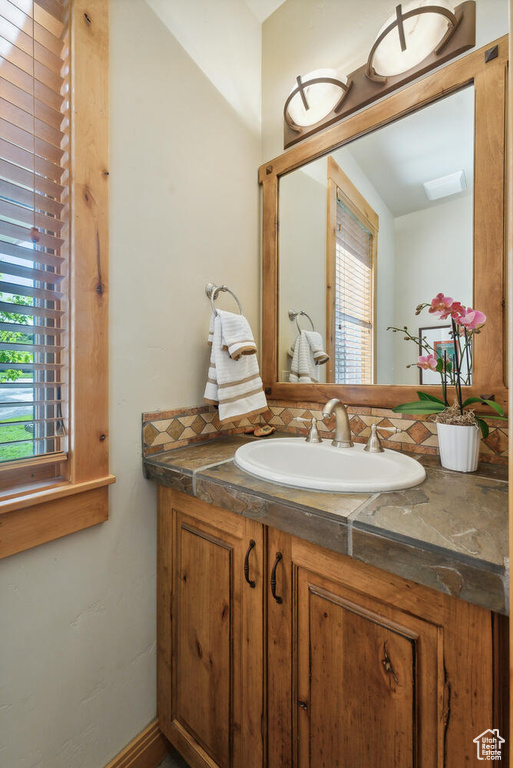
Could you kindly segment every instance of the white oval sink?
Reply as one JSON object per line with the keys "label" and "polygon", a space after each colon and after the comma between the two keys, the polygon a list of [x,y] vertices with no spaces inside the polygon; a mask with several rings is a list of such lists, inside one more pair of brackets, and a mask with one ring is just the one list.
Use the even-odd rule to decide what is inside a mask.
{"label": "white oval sink", "polygon": [[385,449],[384,453],[366,453],[363,444],[356,444],[351,448],[334,448],[329,440],[319,444],[307,443],[304,438],[279,438],[263,442],[251,442],[237,449],[234,462],[241,469],[258,478],[293,487],[323,491],[346,492],[377,492],[410,488],[422,482],[426,475],[424,468],[418,461],[398,452]]}

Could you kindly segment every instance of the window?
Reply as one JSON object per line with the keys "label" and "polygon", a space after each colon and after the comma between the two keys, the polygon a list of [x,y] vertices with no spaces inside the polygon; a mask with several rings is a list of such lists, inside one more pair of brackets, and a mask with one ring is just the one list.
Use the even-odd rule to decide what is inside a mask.
{"label": "window", "polygon": [[337,190],[336,250],[335,259],[335,326],[334,330],[335,348],[335,373],[334,382],[340,384],[372,384],[373,335],[372,291],[373,275],[372,252],[372,235],[346,205],[339,190]]}
{"label": "window", "polygon": [[107,220],[107,88],[108,0],[72,0],[0,0],[0,302],[0,505],[3,527],[0,554],[4,556],[104,520],[107,515],[107,485],[114,480],[108,473],[107,396]]}
{"label": "window", "polygon": [[327,335],[330,360],[329,380],[339,384],[374,384],[374,339],[375,335],[374,304],[378,218],[361,194],[340,169],[331,156],[328,165],[328,287],[328,322]]}
{"label": "window", "polygon": [[[13,4],[10,0],[2,4],[2,95],[3,113],[0,145],[0,463],[23,459],[53,458],[55,464],[66,459],[67,445],[63,409],[66,398],[62,376],[64,365],[63,335],[68,319],[62,286],[68,268],[64,254],[62,232],[68,221],[69,190],[62,182],[66,174],[64,140],[68,134],[63,124],[70,125],[65,110],[65,37],[68,28],[64,20],[66,8],[58,2],[51,5],[52,14],[36,3],[30,16],[22,12],[31,10],[31,3]],[[50,461],[47,466],[49,477],[54,469]]]}

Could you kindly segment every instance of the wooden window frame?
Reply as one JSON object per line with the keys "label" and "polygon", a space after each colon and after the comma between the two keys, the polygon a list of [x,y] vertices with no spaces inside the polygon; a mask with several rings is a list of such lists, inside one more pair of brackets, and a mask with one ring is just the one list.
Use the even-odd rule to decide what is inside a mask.
{"label": "wooden window frame", "polygon": [[371,236],[372,294],[372,345],[371,349],[372,359],[372,385],[376,380],[376,322],[377,308],[374,299],[376,295],[377,267],[377,252],[379,225],[379,217],[361,193],[332,157],[328,156],[327,260],[327,282],[326,329],[327,351],[330,358],[328,362],[328,382],[334,381],[335,375],[335,341],[336,267],[336,254],[337,190],[339,190],[345,206],[369,232]]}
{"label": "wooden window frame", "polygon": [[70,19],[69,36],[71,56],[70,91],[71,136],[69,149],[70,161],[70,192],[69,241],[71,249],[69,291],[69,417],[70,429],[68,459],[62,476],[49,480],[42,461],[18,461],[5,470],[17,485],[0,497],[0,557],[5,557],[105,521],[108,517],[108,486],[116,479],[109,473],[108,436],[108,169],[109,123],[108,35],[109,31],[108,0],[70,0]]}

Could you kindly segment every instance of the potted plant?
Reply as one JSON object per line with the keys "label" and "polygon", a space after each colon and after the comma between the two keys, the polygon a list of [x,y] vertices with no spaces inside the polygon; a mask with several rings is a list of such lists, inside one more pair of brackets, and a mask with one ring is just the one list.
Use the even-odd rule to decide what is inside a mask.
{"label": "potted plant", "polygon": [[[480,311],[467,307],[440,292],[430,303],[420,304],[416,309],[416,316],[428,307],[431,314],[443,320],[450,320],[451,327],[452,349],[449,355],[446,349],[442,355],[437,355],[435,348],[422,336],[417,337],[411,334],[406,326],[402,328],[391,327],[387,329],[404,334],[405,340],[417,342],[421,353],[415,366],[439,373],[441,378],[442,398],[434,396],[421,391],[417,392],[419,400],[395,406],[394,412],[412,414],[432,414],[437,425],[441,465],[457,471],[470,472],[477,470],[480,438],[488,436],[489,429],[485,420],[476,414],[469,406],[487,406],[495,412],[485,418],[505,419],[504,409],[492,400],[476,397],[462,398],[462,385],[470,384],[472,367],[472,341],[475,334],[480,333],[486,323],[486,316]],[[456,400],[451,406],[448,399],[448,389],[452,385],[455,390]],[[464,363],[466,374],[461,372]]]}

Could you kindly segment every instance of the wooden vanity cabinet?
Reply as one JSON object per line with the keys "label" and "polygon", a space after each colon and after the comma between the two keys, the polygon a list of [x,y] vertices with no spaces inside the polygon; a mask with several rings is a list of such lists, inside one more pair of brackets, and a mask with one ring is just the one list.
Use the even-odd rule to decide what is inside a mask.
{"label": "wooden vanity cabinet", "polygon": [[478,765],[474,738],[489,728],[501,728],[499,678],[494,672],[499,620],[484,609],[439,593],[171,490],[159,488],[159,576],[158,705],[160,727],[193,768],[364,768],[455,768]]}
{"label": "wooden vanity cabinet", "polygon": [[484,609],[418,585],[272,529],[268,530],[268,561],[271,568],[278,552],[282,556],[276,569],[276,592],[282,603],[270,596],[267,611],[268,636],[269,766],[316,768],[367,766],[374,768],[455,768],[478,765],[474,738],[489,728],[503,728],[499,711],[501,704],[498,675],[494,677],[494,652],[498,644],[496,634],[505,623]]}
{"label": "wooden vanity cabinet", "polygon": [[263,630],[263,569],[264,529],[260,524],[163,487],[159,487],[158,532],[158,716],[161,729],[192,767],[227,768],[262,768],[264,763],[262,730],[264,705]]}

